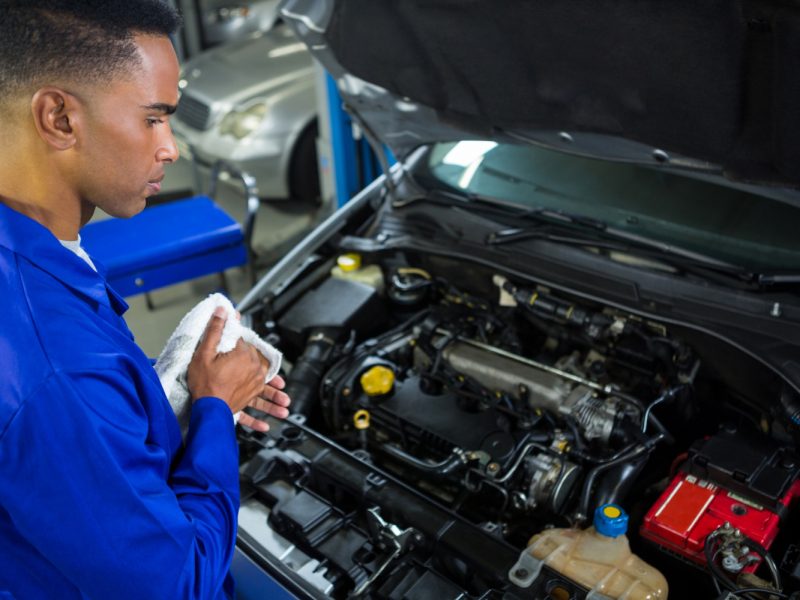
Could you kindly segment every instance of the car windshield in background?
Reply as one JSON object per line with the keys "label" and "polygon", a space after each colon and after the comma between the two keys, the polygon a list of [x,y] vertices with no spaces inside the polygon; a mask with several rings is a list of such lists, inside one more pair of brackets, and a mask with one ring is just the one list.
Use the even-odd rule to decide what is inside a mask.
{"label": "car windshield in background", "polygon": [[436,144],[431,150],[428,161],[429,172],[440,182],[467,194],[507,201],[534,208],[558,210],[603,221],[609,226],[723,260],[747,268],[762,271],[800,268],[800,208],[780,200],[698,179],[667,170],[579,157],[531,146],[493,143],[486,140]]}

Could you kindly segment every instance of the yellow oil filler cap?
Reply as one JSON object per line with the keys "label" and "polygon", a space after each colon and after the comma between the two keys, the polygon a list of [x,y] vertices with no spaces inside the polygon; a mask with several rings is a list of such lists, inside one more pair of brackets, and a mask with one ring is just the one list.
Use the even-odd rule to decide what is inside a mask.
{"label": "yellow oil filler cap", "polygon": [[393,371],[388,367],[380,365],[376,365],[367,370],[360,378],[360,383],[365,393],[370,397],[379,396],[389,393],[392,389],[394,384],[395,378]]}
{"label": "yellow oil filler cap", "polygon": [[344,272],[350,272],[358,270],[361,266],[361,256],[357,253],[347,253],[339,256],[337,259],[337,266]]}
{"label": "yellow oil filler cap", "polygon": [[369,428],[370,424],[370,413],[366,410],[362,409],[355,412],[353,416],[353,421],[354,425],[357,430],[364,430]]}

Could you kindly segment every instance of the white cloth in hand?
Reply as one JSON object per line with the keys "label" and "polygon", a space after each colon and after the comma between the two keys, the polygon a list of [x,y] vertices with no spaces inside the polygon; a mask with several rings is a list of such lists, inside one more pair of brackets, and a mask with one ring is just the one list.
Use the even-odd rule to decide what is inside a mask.
{"label": "white cloth in hand", "polygon": [[[242,326],[237,317],[235,309],[228,298],[221,294],[215,293],[199,303],[183,318],[168,340],[155,365],[155,369],[168,399],[176,415],[184,438],[188,427],[192,404],[186,380],[188,366],[211,318],[215,309],[220,305],[226,310],[227,318],[217,350],[220,354],[232,351],[240,339],[254,346],[269,362],[269,369],[265,379],[266,384],[279,372],[282,355],[278,350],[264,341],[252,329]],[[234,417],[234,421],[238,421],[238,412]]]}

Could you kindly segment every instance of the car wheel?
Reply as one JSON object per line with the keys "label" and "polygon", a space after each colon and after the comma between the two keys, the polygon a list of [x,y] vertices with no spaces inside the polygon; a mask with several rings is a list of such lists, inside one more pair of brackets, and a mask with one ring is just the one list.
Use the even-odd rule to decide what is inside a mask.
{"label": "car wheel", "polygon": [[321,194],[318,170],[318,164],[316,146],[316,139],[318,131],[317,122],[314,121],[302,132],[294,148],[289,171],[289,185],[291,198],[317,206],[321,204]]}

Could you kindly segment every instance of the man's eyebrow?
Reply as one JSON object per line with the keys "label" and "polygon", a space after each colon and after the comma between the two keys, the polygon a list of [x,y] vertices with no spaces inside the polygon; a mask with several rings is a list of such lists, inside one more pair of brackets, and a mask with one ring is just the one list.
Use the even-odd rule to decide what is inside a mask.
{"label": "man's eyebrow", "polygon": [[165,103],[154,103],[152,104],[142,106],[145,110],[149,110],[161,112],[167,115],[174,114],[178,106]]}

